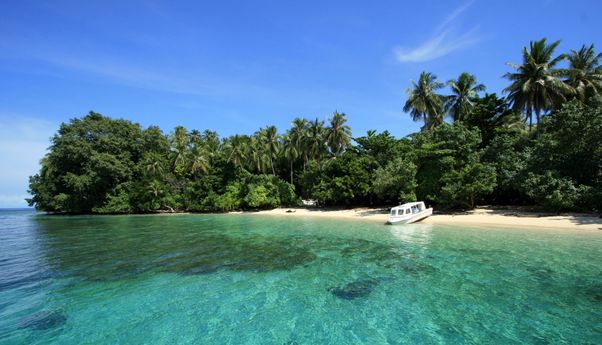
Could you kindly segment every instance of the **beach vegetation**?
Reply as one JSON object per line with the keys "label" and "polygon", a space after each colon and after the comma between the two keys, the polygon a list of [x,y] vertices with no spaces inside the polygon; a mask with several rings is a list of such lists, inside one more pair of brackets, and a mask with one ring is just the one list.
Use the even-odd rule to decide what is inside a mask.
{"label": "beach vegetation", "polygon": [[458,80],[449,80],[447,83],[451,91],[451,95],[447,96],[445,100],[445,107],[453,122],[463,121],[466,115],[469,114],[474,105],[474,101],[479,92],[485,91],[486,87],[482,84],[478,84],[475,76],[465,72],[459,75]]}
{"label": "beach vegetation", "polygon": [[414,121],[422,121],[423,125],[422,129],[427,130],[439,125],[443,122],[445,97],[436,92],[444,87],[443,83],[437,80],[436,76],[429,72],[422,72],[419,77],[418,82],[411,81],[412,86],[406,90],[408,97],[402,111],[409,113]]}
{"label": "beach vegetation", "polygon": [[515,110],[524,111],[525,119],[529,121],[529,128],[532,129],[532,117],[535,112],[537,135],[539,135],[541,117],[543,113],[559,107],[575,90],[559,78],[563,71],[555,67],[567,57],[564,53],[554,57],[555,50],[561,41],[556,41],[548,44],[546,38],[536,41],[531,41],[529,48],[524,47],[522,51],[522,64],[508,63],[516,71],[507,73],[505,77],[512,83],[504,91],[508,93],[508,99]]}
{"label": "beach vegetation", "polygon": [[[93,112],[62,124],[52,139],[46,156],[41,160],[39,172],[30,178],[29,204],[42,211],[76,213],[117,213],[190,211],[204,212],[263,209],[299,205],[301,199],[314,199],[324,206],[377,206],[422,200],[441,209],[470,209],[479,204],[500,205],[529,205],[556,212],[567,210],[602,211],[602,108],[600,55],[591,44],[565,54],[555,54],[559,43],[541,39],[522,49],[522,64],[510,66],[515,70],[505,75],[510,83],[502,95],[487,93],[475,76],[465,72],[444,85],[431,72],[423,72],[407,91],[408,96],[403,108],[414,121],[423,122],[421,130],[400,139],[388,131],[378,132],[370,130],[363,135],[353,137],[346,113],[336,111],[324,118],[294,118],[288,130],[280,131],[274,126],[266,126],[251,134],[237,134],[223,138],[211,130],[201,131],[178,126],[167,134],[155,126],[144,128],[125,119],[115,119]],[[534,115],[537,130],[531,130]]]}

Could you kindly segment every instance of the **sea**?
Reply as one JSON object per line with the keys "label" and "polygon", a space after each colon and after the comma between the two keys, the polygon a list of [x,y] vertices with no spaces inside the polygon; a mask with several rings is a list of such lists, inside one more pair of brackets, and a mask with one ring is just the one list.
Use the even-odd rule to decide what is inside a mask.
{"label": "sea", "polygon": [[137,215],[117,216],[50,216],[30,210],[0,210],[0,344],[449,344],[602,344],[602,231],[446,226],[427,224],[389,226],[371,221],[242,214]]}

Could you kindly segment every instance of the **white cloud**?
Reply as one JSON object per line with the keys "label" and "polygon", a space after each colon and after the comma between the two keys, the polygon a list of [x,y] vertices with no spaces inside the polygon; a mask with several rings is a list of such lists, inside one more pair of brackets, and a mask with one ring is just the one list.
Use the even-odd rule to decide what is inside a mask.
{"label": "white cloud", "polygon": [[457,34],[456,25],[457,20],[466,9],[474,2],[470,1],[457,8],[445,18],[437,27],[434,33],[429,39],[418,46],[413,48],[394,47],[394,52],[396,59],[400,62],[420,62],[432,60],[445,56],[452,52],[479,42],[480,38],[475,29],[472,29],[461,34]]}
{"label": "white cloud", "polygon": [[0,113],[0,159],[1,163],[0,170],[0,207],[23,207],[27,205],[24,199],[29,196],[25,193],[28,188],[28,177],[36,173],[39,169],[39,161],[45,154],[50,143],[49,139],[58,128],[58,124],[53,123],[46,120],[9,113]]}
{"label": "white cloud", "polygon": [[27,207],[27,203],[25,201],[26,198],[30,198],[31,196],[27,194],[16,195],[12,194],[10,195],[6,195],[0,194],[0,207],[5,208],[14,208]]}

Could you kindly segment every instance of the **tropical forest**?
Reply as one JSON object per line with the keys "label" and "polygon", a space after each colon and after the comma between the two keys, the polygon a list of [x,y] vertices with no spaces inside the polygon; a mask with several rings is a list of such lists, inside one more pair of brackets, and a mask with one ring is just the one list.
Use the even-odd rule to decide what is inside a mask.
{"label": "tropical forest", "polygon": [[352,133],[346,113],[335,111],[320,118],[293,118],[290,128],[283,130],[270,126],[259,128],[255,133],[221,137],[215,131],[191,129],[179,126],[167,133],[154,126],[144,128],[125,119],[116,119],[93,112],[61,125],[51,142],[38,174],[30,177],[30,205],[50,213],[221,212],[296,206],[304,199],[313,199],[320,207],[390,206],[419,199],[442,210],[467,210],[479,205],[512,205],[529,206],[552,212],[575,211],[600,212],[602,208],[602,57],[591,44],[562,54],[556,50],[559,43],[540,39],[522,48],[522,61],[509,65],[505,78],[507,87],[498,94],[492,93],[472,74],[465,72],[448,81],[439,80],[435,73],[423,72],[408,86],[406,99],[400,99],[399,116],[409,116],[423,125],[419,132],[398,138],[395,127],[383,132]]}

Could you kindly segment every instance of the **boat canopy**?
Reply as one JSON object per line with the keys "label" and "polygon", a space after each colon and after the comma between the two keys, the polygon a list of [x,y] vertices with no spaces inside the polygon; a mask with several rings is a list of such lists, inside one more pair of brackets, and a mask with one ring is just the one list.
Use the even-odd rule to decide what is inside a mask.
{"label": "boat canopy", "polygon": [[391,212],[390,215],[393,216],[398,216],[409,215],[411,214],[420,212],[426,209],[424,202],[420,201],[421,202],[415,202],[407,203],[391,208]]}

